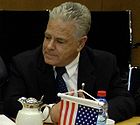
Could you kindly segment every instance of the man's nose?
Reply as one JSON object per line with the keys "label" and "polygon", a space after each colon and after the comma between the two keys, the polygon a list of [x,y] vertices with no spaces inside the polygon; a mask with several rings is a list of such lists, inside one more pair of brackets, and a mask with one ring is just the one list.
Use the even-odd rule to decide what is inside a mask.
{"label": "man's nose", "polygon": [[47,43],[49,44],[47,45],[48,49],[54,49],[55,45],[55,41],[53,39]]}

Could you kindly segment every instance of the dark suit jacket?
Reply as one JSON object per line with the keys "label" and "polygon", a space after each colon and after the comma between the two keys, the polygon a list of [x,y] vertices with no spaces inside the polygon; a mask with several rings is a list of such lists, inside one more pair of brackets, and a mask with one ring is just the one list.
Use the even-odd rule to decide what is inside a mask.
{"label": "dark suit jacket", "polygon": [[136,104],[136,115],[139,116],[140,116],[140,87],[139,87],[134,95],[135,100]]}
{"label": "dark suit jacket", "polygon": [[[92,50],[86,47],[81,51],[81,52],[80,56],[78,74],[78,89],[80,89],[83,82],[86,84],[85,87],[85,91],[88,91],[87,92],[95,97],[97,96],[97,91],[100,90],[106,90],[107,92],[107,98],[109,105],[109,110],[108,108],[109,116],[109,117],[113,119],[117,122],[128,118],[134,115],[135,109],[134,101],[133,100],[127,91],[127,90],[124,84],[120,80],[119,73],[118,69],[116,65],[116,58],[111,53],[96,50]],[[44,99],[44,103],[55,103],[57,100],[57,90],[54,79],[54,73],[53,68],[51,65],[45,64],[42,53],[42,48],[40,47],[34,50],[25,52],[16,56],[13,58],[13,62],[11,65],[11,71],[9,75],[9,83],[7,86],[5,96],[5,114],[15,116],[17,112],[21,107],[17,101],[18,98],[22,96],[30,97],[34,97],[38,99],[43,95],[45,95]]]}

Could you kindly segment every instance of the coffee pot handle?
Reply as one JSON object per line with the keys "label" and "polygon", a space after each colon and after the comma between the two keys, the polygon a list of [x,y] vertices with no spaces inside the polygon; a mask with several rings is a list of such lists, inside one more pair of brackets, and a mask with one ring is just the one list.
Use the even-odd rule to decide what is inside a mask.
{"label": "coffee pot handle", "polygon": [[[40,108],[41,112],[42,110],[43,117],[43,121],[47,120],[50,114],[51,107],[50,109],[49,105],[45,104],[43,104]],[[44,112],[44,110],[45,110],[45,111]]]}

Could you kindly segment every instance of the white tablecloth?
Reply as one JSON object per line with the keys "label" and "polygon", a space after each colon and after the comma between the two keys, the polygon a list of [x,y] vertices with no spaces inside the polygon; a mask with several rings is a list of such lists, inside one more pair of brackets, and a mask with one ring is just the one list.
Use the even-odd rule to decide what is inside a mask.
{"label": "white tablecloth", "polygon": [[14,122],[4,115],[0,115],[0,125],[16,125]]}

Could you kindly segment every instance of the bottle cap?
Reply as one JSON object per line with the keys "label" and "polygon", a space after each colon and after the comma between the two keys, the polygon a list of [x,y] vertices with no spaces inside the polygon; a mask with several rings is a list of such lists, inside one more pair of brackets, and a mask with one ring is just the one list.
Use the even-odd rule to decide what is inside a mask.
{"label": "bottle cap", "polygon": [[104,90],[100,90],[97,92],[97,96],[100,97],[106,97],[106,91]]}

